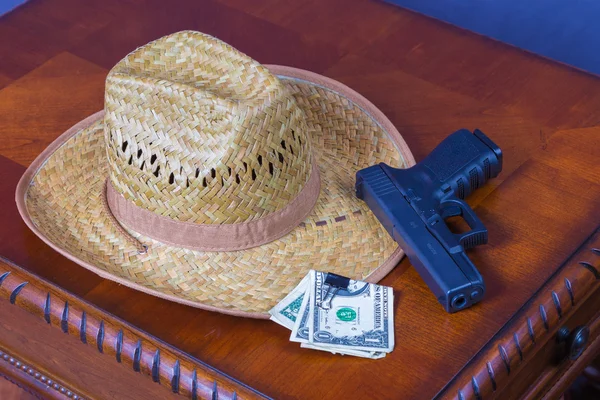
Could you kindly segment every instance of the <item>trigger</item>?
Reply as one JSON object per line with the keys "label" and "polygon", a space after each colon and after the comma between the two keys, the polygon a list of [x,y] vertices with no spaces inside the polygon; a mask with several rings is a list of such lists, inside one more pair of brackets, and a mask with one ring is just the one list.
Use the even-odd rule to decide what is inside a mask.
{"label": "trigger", "polygon": [[487,230],[485,231],[481,231],[471,232],[467,233],[460,238],[460,243],[465,250],[470,249],[483,244],[487,244]]}
{"label": "trigger", "polygon": [[445,219],[452,216],[457,216],[461,215],[468,225],[471,230],[462,234],[455,234],[455,236],[464,249],[470,249],[479,245],[486,244],[488,239],[488,234],[487,230],[483,224],[478,218],[470,207],[462,200],[454,198],[455,199],[449,199],[442,203],[442,217]]}

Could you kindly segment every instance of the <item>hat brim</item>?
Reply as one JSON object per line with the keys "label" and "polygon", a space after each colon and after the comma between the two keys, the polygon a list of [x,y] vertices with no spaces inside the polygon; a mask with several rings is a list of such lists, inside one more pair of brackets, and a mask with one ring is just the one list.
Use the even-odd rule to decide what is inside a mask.
{"label": "hat brim", "polygon": [[404,254],[364,203],[356,198],[354,191],[355,171],[380,162],[403,168],[414,165],[415,161],[403,138],[381,111],[363,97],[343,84],[310,72],[282,66],[267,66],[292,92],[306,115],[311,134],[312,147],[316,154],[321,177],[321,192],[313,211],[302,224],[286,235],[270,243],[250,249],[226,252],[201,252],[160,243],[130,230],[129,234],[150,245],[147,254],[139,254],[111,219],[102,201],[104,183],[108,174],[104,140],[102,111],[87,118],[64,133],[36,158],[20,180],[16,193],[16,201],[20,214],[30,229],[49,245],[71,260],[103,277],[149,294],[195,307],[244,317],[269,318],[268,311],[296,285],[310,269],[332,272],[355,279],[377,282],[393,269]]}

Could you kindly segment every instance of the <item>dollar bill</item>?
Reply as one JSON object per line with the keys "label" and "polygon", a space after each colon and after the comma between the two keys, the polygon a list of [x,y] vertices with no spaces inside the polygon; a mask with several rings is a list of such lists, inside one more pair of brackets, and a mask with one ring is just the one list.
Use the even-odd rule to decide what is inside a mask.
{"label": "dollar bill", "polygon": [[301,307],[304,296],[309,287],[310,280],[310,276],[306,275],[296,287],[272,309],[269,312],[271,316],[270,319],[279,324],[291,330],[292,330]]}
{"label": "dollar bill", "polygon": [[394,332],[393,313],[390,308],[393,304],[393,292],[391,288],[359,281],[351,280],[341,288],[335,283],[331,284],[328,273],[311,270],[307,276],[278,304],[270,312],[273,321],[291,330],[290,341],[301,343],[301,347],[338,354],[349,355],[373,359],[385,357],[386,353],[392,351],[394,346]]}
{"label": "dollar bill", "polygon": [[332,346],[354,350],[359,350],[379,352],[392,352],[394,345],[394,333],[393,314],[389,308],[393,301],[393,292],[391,288],[359,281],[351,281],[347,289],[338,289],[332,297],[331,293],[335,289],[326,283],[327,273],[313,271],[310,284],[310,298],[308,315],[310,322],[302,319],[301,323],[305,323],[308,329],[310,343],[323,347]]}
{"label": "dollar bill", "polygon": [[311,300],[309,291],[306,296],[308,300],[301,305],[300,314],[302,317],[297,320],[296,329],[292,329],[290,340],[296,342],[300,342],[302,348],[309,348],[315,350],[330,352],[334,354],[350,355],[373,359],[385,357],[385,353],[381,352],[373,352],[346,348],[329,345],[330,346],[322,346],[309,342],[309,328],[305,327],[310,323],[309,312],[310,309],[309,305]]}
{"label": "dollar bill", "polygon": [[365,351],[344,349],[333,347],[322,347],[309,343],[301,343],[301,348],[306,348],[323,351],[329,352],[333,354],[350,355],[355,356],[372,359],[377,359],[382,358],[386,356],[386,352],[371,352]]}
{"label": "dollar bill", "polygon": [[[305,294],[294,325],[290,337],[290,341],[296,342],[305,343],[309,342],[309,330],[308,321],[310,320],[309,316],[310,306],[310,289],[307,287]],[[308,276],[308,286],[309,286],[314,278],[315,270],[310,270]]]}

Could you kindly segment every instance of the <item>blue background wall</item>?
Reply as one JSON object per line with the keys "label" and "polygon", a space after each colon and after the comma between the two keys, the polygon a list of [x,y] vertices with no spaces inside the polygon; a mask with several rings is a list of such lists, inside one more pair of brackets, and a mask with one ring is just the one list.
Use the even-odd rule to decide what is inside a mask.
{"label": "blue background wall", "polygon": [[19,5],[25,2],[27,0],[0,0],[0,15],[2,15],[18,6]]}
{"label": "blue background wall", "polygon": [[387,1],[418,12],[536,53],[600,75],[600,0],[387,0]]}

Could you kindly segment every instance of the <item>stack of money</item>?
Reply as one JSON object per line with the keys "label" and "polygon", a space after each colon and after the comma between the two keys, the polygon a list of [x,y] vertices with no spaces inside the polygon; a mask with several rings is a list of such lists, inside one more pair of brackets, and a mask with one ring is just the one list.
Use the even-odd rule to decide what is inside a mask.
{"label": "stack of money", "polygon": [[273,321],[291,330],[290,340],[301,343],[301,347],[330,352],[334,354],[350,355],[375,359],[384,357],[394,348],[393,293],[392,288],[359,281],[350,280],[334,274],[311,270],[307,276],[281,301],[269,312]]}

